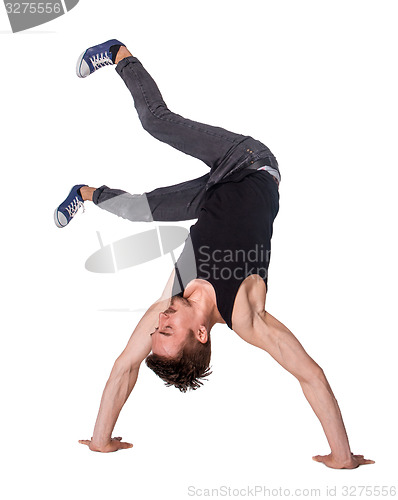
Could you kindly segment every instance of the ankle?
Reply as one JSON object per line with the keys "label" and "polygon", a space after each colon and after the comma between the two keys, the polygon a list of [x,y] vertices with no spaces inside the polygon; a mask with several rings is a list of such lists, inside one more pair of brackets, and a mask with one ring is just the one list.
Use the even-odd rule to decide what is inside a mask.
{"label": "ankle", "polygon": [[83,201],[92,201],[93,199],[93,194],[96,189],[97,188],[87,187],[89,186],[84,186],[79,189],[79,190],[82,197]]}
{"label": "ankle", "polygon": [[133,56],[132,55],[125,46],[120,46],[119,50],[117,53],[115,60],[115,64],[117,64],[122,60],[127,57]]}

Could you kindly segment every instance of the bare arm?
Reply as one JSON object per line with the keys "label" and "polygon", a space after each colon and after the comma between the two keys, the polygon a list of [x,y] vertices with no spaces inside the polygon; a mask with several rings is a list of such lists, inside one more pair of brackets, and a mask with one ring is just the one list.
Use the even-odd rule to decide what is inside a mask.
{"label": "bare arm", "polygon": [[174,276],[174,269],[159,300],[150,306],[134,330],[125,349],[115,362],[103,393],[93,435],[91,440],[79,440],[81,444],[88,445],[92,451],[109,452],[124,448],[131,448],[133,444],[122,442],[120,438],[112,438],[112,433],[118,417],[122,408],[132,391],[136,383],[140,366],[142,362],[151,351],[151,339],[150,334],[157,325],[159,314],[169,306]]}
{"label": "bare arm", "polygon": [[300,343],[288,328],[267,312],[263,310],[253,315],[250,324],[245,328],[239,330],[238,335],[249,343],[266,351],[284,368],[297,378],[306,398],[320,421],[331,449],[331,454],[326,456],[317,456],[313,459],[333,468],[354,468],[361,464],[374,463],[370,460],[366,460],[361,456],[352,454],[350,448],[346,431],[337,401],[322,369],[306,352]]}

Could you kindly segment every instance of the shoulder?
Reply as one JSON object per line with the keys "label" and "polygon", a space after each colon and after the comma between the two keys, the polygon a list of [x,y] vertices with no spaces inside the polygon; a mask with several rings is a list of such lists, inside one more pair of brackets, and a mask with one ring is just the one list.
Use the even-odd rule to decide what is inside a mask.
{"label": "shoulder", "polygon": [[249,327],[252,323],[254,316],[265,310],[266,290],[266,286],[264,280],[257,274],[251,274],[241,284],[239,288],[235,299],[232,316],[232,329],[238,333],[238,331]]}

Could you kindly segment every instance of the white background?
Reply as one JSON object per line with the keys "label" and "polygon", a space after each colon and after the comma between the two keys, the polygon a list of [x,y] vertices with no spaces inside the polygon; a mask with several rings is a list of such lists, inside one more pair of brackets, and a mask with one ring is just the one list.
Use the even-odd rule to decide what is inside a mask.
{"label": "white background", "polygon": [[[188,499],[188,487],[201,488],[264,486],[271,488],[322,488],[338,485],[393,485],[396,477],[397,240],[397,33],[394,1],[174,1],[81,0],[77,7],[60,19],[19,34],[12,34],[4,8],[0,7],[1,77],[1,126],[2,316],[1,378],[2,384],[1,445],[4,498],[95,498]],[[282,174],[280,212],[275,222],[267,308],[294,332],[311,356],[322,366],[341,406],[353,451],[375,460],[377,464],[352,471],[334,471],[312,461],[311,456],[330,452],[320,425],[305,399],[296,380],[261,351],[247,345],[223,324],[212,329],[213,374],[202,389],[185,395],[167,387],[143,365],[137,384],[117,423],[114,434],[134,443],[134,449],[106,455],[91,452],[77,441],[91,436],[103,388],[112,366],[145,309],[159,296],[172,267],[169,257],[114,275],[94,275],[83,268],[86,258],[99,248],[96,230],[106,243],[156,226],[127,222],[86,203],[86,212],[61,231],[54,226],[53,212],[73,184],[106,185],[138,193],[205,174],[207,166],[153,139],[140,126],[130,94],[112,67],[81,80],[75,76],[75,60],[86,47],[116,37],[124,42],[155,78],[170,109],[185,116],[252,136],[267,144],[278,158]],[[131,312],[107,312],[100,309],[127,309]]]}

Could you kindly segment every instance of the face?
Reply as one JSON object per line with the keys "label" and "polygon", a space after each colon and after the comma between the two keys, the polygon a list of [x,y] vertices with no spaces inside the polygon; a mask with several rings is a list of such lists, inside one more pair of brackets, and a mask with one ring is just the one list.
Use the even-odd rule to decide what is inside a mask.
{"label": "face", "polygon": [[200,326],[200,322],[196,317],[195,310],[187,299],[176,296],[172,298],[169,308],[159,314],[159,320],[158,325],[153,333],[151,333],[152,343],[152,353],[160,356],[171,357],[175,357],[178,353],[186,340],[189,333],[190,329],[194,330]]}

